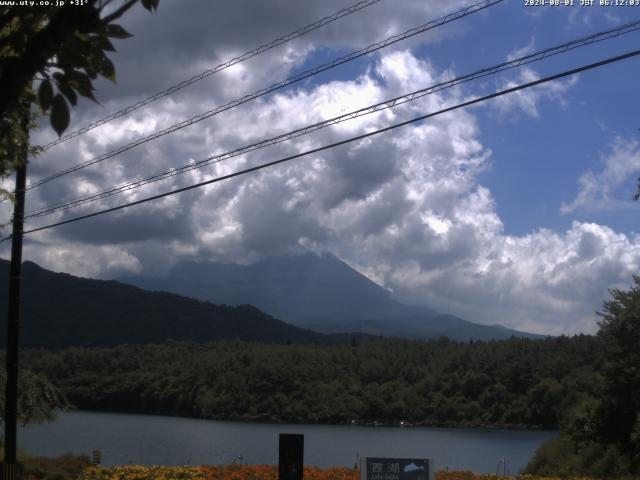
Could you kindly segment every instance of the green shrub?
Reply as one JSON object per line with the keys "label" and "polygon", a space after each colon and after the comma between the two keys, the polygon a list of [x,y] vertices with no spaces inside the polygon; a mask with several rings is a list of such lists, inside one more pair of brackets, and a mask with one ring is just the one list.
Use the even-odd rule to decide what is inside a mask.
{"label": "green shrub", "polygon": [[578,444],[571,438],[565,435],[561,435],[544,443],[536,452],[523,473],[541,476],[557,476],[561,477],[580,476],[587,476],[597,478],[624,478],[632,470],[630,457],[614,445],[591,442]]}
{"label": "green shrub", "polygon": [[34,457],[25,459],[22,464],[23,479],[27,480],[71,480],[79,477],[84,469],[91,464],[90,458],[85,455],[74,455],[69,454],[54,458],[50,458]]}

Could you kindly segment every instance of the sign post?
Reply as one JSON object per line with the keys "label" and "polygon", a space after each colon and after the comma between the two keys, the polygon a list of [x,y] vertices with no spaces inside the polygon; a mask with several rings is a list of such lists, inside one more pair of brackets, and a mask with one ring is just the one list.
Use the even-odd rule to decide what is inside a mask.
{"label": "sign post", "polygon": [[304,434],[279,434],[279,467],[278,480],[303,480],[304,442]]}
{"label": "sign post", "polygon": [[363,457],[361,460],[360,472],[361,470],[361,480],[434,480],[434,474],[433,461],[429,459],[399,458]]}

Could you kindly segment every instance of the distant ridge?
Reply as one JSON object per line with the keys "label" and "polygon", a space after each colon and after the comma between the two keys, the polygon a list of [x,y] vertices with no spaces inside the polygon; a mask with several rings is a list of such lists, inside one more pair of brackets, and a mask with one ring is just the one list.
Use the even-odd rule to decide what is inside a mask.
{"label": "distant ridge", "polygon": [[[170,293],[150,292],[114,281],[103,281],[76,277],[68,274],[51,272],[31,262],[24,262],[23,267],[22,305],[23,317],[20,328],[20,347],[59,349],[71,346],[102,347],[125,344],[160,343],[167,340],[205,342],[226,339],[233,339],[271,343],[323,343],[339,341],[347,342],[349,337],[331,337],[290,325],[274,318],[249,305],[234,306],[216,305]],[[0,260],[0,311],[7,312],[9,261]],[[0,345],[6,345],[6,328],[0,328]]]}
{"label": "distant ridge", "polygon": [[395,300],[389,292],[332,255],[307,253],[302,255],[271,257],[249,265],[208,262],[185,262],[177,264],[164,279],[136,276],[122,277],[120,281],[151,290],[169,292],[221,304],[250,304],[288,323],[326,333],[359,331],[370,334],[421,339],[435,339],[445,336],[455,341],[507,339],[511,337],[542,338],[541,336],[509,329],[499,325],[481,325],[425,307],[408,306]]}

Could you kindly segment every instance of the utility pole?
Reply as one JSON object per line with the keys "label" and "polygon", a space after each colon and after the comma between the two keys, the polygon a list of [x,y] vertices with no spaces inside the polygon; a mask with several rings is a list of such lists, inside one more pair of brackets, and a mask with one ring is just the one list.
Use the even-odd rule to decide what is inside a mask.
{"label": "utility pole", "polygon": [[16,170],[15,199],[12,226],[12,239],[9,288],[7,330],[6,377],[5,416],[4,449],[5,457],[3,467],[3,480],[16,480],[17,422],[18,369],[19,324],[20,318],[20,296],[22,273],[22,247],[27,161],[29,138],[30,105],[26,102],[22,123],[24,130],[24,144],[19,146],[19,164]]}

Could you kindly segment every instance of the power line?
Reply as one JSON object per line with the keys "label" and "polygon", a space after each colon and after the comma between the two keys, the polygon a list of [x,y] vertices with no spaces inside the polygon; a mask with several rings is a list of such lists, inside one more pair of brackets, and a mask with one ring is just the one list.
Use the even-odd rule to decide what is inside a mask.
{"label": "power line", "polygon": [[500,2],[504,0],[484,0],[463,9],[409,30],[403,33],[391,36],[386,39],[354,52],[313,68],[280,82],[208,111],[154,133],[146,137],[137,140],[106,153],[54,174],[28,186],[27,189],[34,188],[60,177],[74,172],[116,156],[137,146],[194,124],[212,116],[236,107],[257,98],[322,72],[353,60],[405,39],[471,14]]}
{"label": "power line", "polygon": [[325,25],[377,3],[382,0],[364,0],[305,26],[295,31],[271,41],[230,60],[216,66],[140,101],[70,133],[42,147],[43,151],[89,131],[99,126],[128,114],[146,105],[176,92],[194,83],[210,76],[220,71],[242,62],[315,30]]}
{"label": "power line", "polygon": [[416,35],[467,16],[501,2],[504,0],[484,0],[465,8],[396,35],[391,36],[381,41],[303,72],[295,76],[252,93],[173,125],[164,129],[81,163],[53,174],[28,186],[27,190],[38,187],[53,180],[96,164],[118,155],[135,147],[187,127],[218,114],[295,83],[383,48]]}
{"label": "power line", "polygon": [[619,36],[640,29],[640,20],[577,39],[508,61],[495,66],[486,68],[400,96],[326,120],[310,125],[233,150],[211,156],[205,159],[134,181],[97,193],[86,196],[27,214],[25,218],[41,217],[106,198],[135,189],[213,164],[253,151],[302,136],[315,131],[350,120],[397,106],[454,86],[524,65],[591,44]]}
{"label": "power line", "polygon": [[[123,209],[132,206],[138,205],[222,181],[296,159],[308,155],[367,138],[455,110],[548,82],[579,73],[636,56],[640,54],[640,50],[635,50],[630,52],[549,76],[524,84],[506,89],[427,114],[380,129],[327,145],[296,154],[226,175],[174,190],[92,213],[24,231],[23,234],[28,234],[72,223]],[[0,243],[9,240],[11,236],[1,239]]]}

